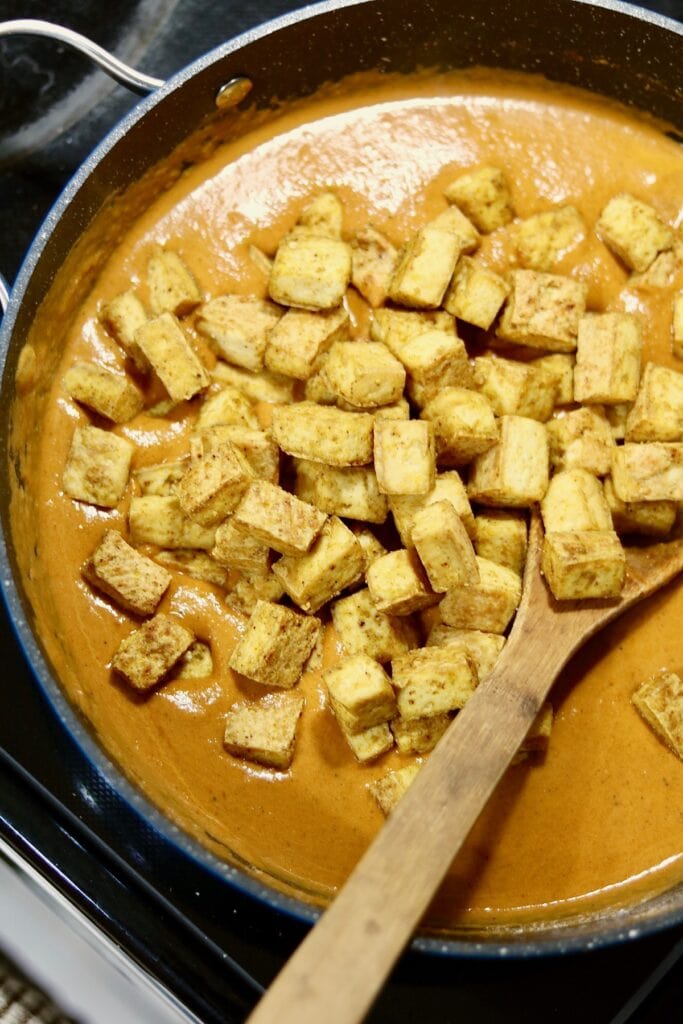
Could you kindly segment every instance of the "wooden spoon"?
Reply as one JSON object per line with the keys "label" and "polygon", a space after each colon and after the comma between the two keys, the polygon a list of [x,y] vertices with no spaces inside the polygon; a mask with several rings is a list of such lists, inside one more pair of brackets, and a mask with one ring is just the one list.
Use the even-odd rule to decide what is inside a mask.
{"label": "wooden spoon", "polygon": [[560,670],[583,643],[629,607],[661,588],[683,570],[683,539],[627,550],[627,578],[622,597],[613,601],[555,602],[540,574],[542,534],[539,515],[533,515],[522,599],[509,639],[495,667],[453,721],[408,790],[335,899],[277,977],[248,1020],[252,1024],[352,1024],[362,1021],[403,948],[407,944],[454,858],[527,733]]}

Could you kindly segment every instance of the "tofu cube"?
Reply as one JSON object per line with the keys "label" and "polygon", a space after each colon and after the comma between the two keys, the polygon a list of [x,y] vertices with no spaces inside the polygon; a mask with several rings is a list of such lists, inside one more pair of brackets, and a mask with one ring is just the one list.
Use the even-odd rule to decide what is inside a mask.
{"label": "tofu cube", "polygon": [[188,466],[187,457],[177,461],[146,466],[133,471],[133,478],[141,495],[175,496],[177,486],[187,470]]}
{"label": "tofu cube", "polygon": [[490,402],[485,396],[465,388],[446,387],[426,404],[419,415],[432,423],[434,429],[438,464],[444,466],[461,466],[470,462],[477,456],[491,448],[498,442],[499,431]]}
{"label": "tofu cube", "polygon": [[523,267],[538,271],[549,271],[586,237],[586,228],[582,217],[574,206],[567,205],[537,214],[520,221],[516,226],[515,235],[516,250],[519,262]]}
{"label": "tofu cube", "polygon": [[252,371],[260,371],[264,366],[264,357],[269,333],[279,321],[282,313],[273,303],[253,297],[236,295],[222,295],[202,305],[195,320],[197,331],[206,337],[216,354],[231,363]]}
{"label": "tofu cube", "polygon": [[233,610],[250,617],[259,601],[276,602],[283,596],[284,592],[280,582],[270,570],[265,574],[245,576],[241,577],[227,595],[226,602]]}
{"label": "tofu cube", "polygon": [[432,647],[411,651],[392,660],[392,680],[397,693],[397,705],[401,718],[406,721],[443,714],[461,709],[475,690],[478,680],[472,663],[465,652],[454,647]]}
{"label": "tofu cube", "polygon": [[296,496],[327,513],[357,520],[381,524],[386,520],[388,513],[387,497],[380,493],[376,475],[371,467],[337,467],[296,459],[296,477],[294,489]]}
{"label": "tofu cube", "polygon": [[587,284],[567,277],[530,270],[513,270],[510,277],[511,291],[497,330],[498,337],[530,347],[556,352],[573,352],[576,348],[579,321],[585,312]]}
{"label": "tofu cube", "polygon": [[473,382],[473,376],[464,342],[453,333],[440,330],[431,330],[415,337],[401,347],[400,360],[409,376],[409,394],[417,404],[422,405],[439,390],[448,386],[470,387]]}
{"label": "tofu cube", "polygon": [[255,479],[254,473],[243,454],[231,444],[226,443],[203,455],[195,461],[178,485],[177,494],[182,510],[187,517],[206,527],[216,526],[234,511],[251,482]]}
{"label": "tofu cube", "polygon": [[625,439],[630,442],[669,441],[683,441],[683,374],[663,366],[648,361],[645,367],[634,404],[626,420]]}
{"label": "tofu cube", "polygon": [[641,327],[637,317],[627,313],[591,313],[582,317],[579,323],[576,362],[574,373],[574,397],[576,402],[615,404],[634,401],[638,388],[642,347]]}
{"label": "tofu cube", "polygon": [[672,347],[673,355],[677,358],[683,358],[683,291],[679,291],[675,296],[673,302],[672,331]]}
{"label": "tofu cube", "polygon": [[460,629],[477,630],[484,632],[501,634],[505,632],[521,600],[521,581],[517,572],[478,556],[477,560],[480,576],[479,582],[458,588],[447,593],[441,602],[440,609],[442,621],[446,624]]}
{"label": "tofu cube", "polygon": [[180,317],[192,311],[202,301],[202,295],[195,279],[181,258],[176,252],[158,247],[149,259],[147,267],[147,283],[151,310],[156,315],[167,313]]}
{"label": "tofu cube", "polygon": [[558,407],[574,403],[574,378],[575,356],[571,354],[556,353],[551,355],[543,356],[531,361],[530,365],[544,370],[554,378],[556,386],[555,403]]}
{"label": "tofu cube", "polygon": [[427,641],[427,647],[456,647],[466,653],[476,669],[479,682],[483,681],[493,669],[501,653],[506,641],[504,636],[494,633],[477,630],[455,628],[438,622],[430,630]]}
{"label": "tofu cube", "polygon": [[373,340],[383,342],[397,359],[403,362],[403,350],[416,338],[428,332],[436,330],[451,337],[455,335],[454,319],[451,315],[442,310],[434,311],[413,311],[388,308],[380,308],[373,311],[370,327],[370,333]]}
{"label": "tofu cube", "polygon": [[541,503],[541,510],[546,533],[597,530],[612,530],[612,517],[600,481],[593,475],[582,469],[574,469],[558,472],[551,480],[546,494]]}
{"label": "tofu cube", "polygon": [[676,520],[677,508],[676,501],[666,501],[622,502],[615,493],[611,477],[607,477],[604,482],[604,495],[611,513],[613,529],[619,534],[636,534],[664,538],[670,533]]}
{"label": "tofu cube", "polygon": [[468,492],[470,498],[483,504],[496,506],[528,507],[542,499],[546,492],[549,480],[549,460],[548,441],[545,426],[535,420],[518,416],[503,416],[500,421],[500,440],[495,446],[475,458],[471,469]]}
{"label": "tofu cube", "polygon": [[341,240],[307,233],[287,236],[281,241],[276,253],[269,281],[269,294],[274,301],[282,305],[312,310],[331,309],[340,305],[351,277],[351,251],[349,246]]}
{"label": "tofu cube", "polygon": [[396,402],[402,397],[406,376],[405,369],[382,342],[336,341],[330,348],[324,371],[329,385],[337,397],[358,408],[372,408]]}
{"label": "tofu cube", "polygon": [[415,515],[422,509],[436,502],[449,501],[462,522],[469,536],[475,537],[475,522],[465,487],[459,474],[454,470],[441,473],[436,476],[434,487],[428,494],[417,496],[390,496],[389,504],[396,527],[403,545],[408,549],[412,544],[412,531]]}
{"label": "tofu cube", "polygon": [[213,675],[214,665],[210,647],[200,641],[195,641],[181,657],[172,672],[172,681],[192,679],[205,679]]}
{"label": "tofu cube", "polygon": [[210,376],[192,348],[186,335],[178,322],[171,313],[163,313],[155,319],[148,321],[136,331],[135,341],[152,367],[174,402],[190,399],[210,384]]}
{"label": "tofu cube", "polygon": [[255,430],[259,428],[259,421],[254,406],[248,397],[240,390],[234,386],[228,385],[203,400],[195,425],[196,432],[203,432],[211,427],[227,425],[243,426]]}
{"label": "tofu cube", "polygon": [[316,196],[305,206],[298,220],[298,226],[309,230],[312,234],[337,239],[341,237],[343,222],[343,206],[337,195],[330,191],[326,191]]}
{"label": "tofu cube", "polygon": [[284,555],[303,555],[310,549],[327,518],[324,513],[277,486],[266,481],[253,481],[234,512],[234,524],[251,533],[256,538]]}
{"label": "tofu cube", "polygon": [[506,567],[521,575],[526,561],[527,545],[527,523],[523,511],[491,509],[477,515],[475,519],[474,545],[478,556]]}
{"label": "tofu cube", "polygon": [[436,592],[444,592],[463,584],[478,583],[479,573],[473,545],[462,522],[449,501],[438,501],[417,512],[413,520],[412,541],[424,568],[432,588]]}
{"label": "tofu cube", "polygon": [[240,424],[219,424],[205,429],[200,434],[202,454],[207,454],[226,444],[233,446],[246,460],[256,477],[277,483],[279,476],[279,449],[266,433]]}
{"label": "tofu cube", "polygon": [[390,281],[394,271],[398,255],[397,250],[386,237],[370,225],[360,230],[351,241],[352,269],[351,274],[351,282],[373,309],[381,305],[386,299]]}
{"label": "tofu cube", "polygon": [[389,286],[388,297],[400,305],[421,308],[436,308],[440,306],[459,257],[464,249],[461,237],[446,228],[437,227],[432,224],[427,224],[416,232],[400,252]]}
{"label": "tofu cube", "polygon": [[361,547],[363,553],[364,563],[364,573],[372,562],[386,553],[386,549],[383,545],[371,530],[356,523],[353,527],[353,533]]}
{"label": "tofu cube", "polygon": [[375,421],[371,414],[351,412],[325,407],[312,402],[305,401],[289,406],[278,406],[273,409],[271,428],[271,435],[282,450],[296,457],[333,466],[359,466],[371,464],[373,457],[373,428]]}
{"label": "tofu cube", "polygon": [[100,315],[101,320],[106,329],[118,343],[140,372],[146,372],[149,368],[148,361],[135,341],[135,335],[139,327],[146,323],[148,318],[143,305],[139,298],[134,292],[129,290],[116,296],[108,303],[103,306]]}
{"label": "tofu cube", "polygon": [[308,553],[297,556],[284,556],[273,565],[273,573],[281,582],[286,593],[303,610],[311,613],[315,612],[346,588],[362,579],[365,565],[362,548],[351,530],[338,517],[334,516],[326,521]]}
{"label": "tofu cube", "polygon": [[215,562],[206,552],[189,549],[166,550],[162,549],[154,555],[155,560],[163,566],[170,572],[179,572],[193,578],[225,589],[228,585],[228,574],[226,570]]}
{"label": "tofu cube", "polygon": [[159,684],[195,640],[194,635],[177,620],[170,616],[159,613],[123,639],[119,645],[112,660],[112,668],[120,674],[135,689],[144,693]]}
{"label": "tofu cube", "polygon": [[610,472],[613,455],[616,449],[611,427],[604,410],[601,406],[590,406],[564,413],[548,422],[546,426],[550,453],[551,466],[555,469],[584,469],[597,476],[603,476]]}
{"label": "tofu cube", "polygon": [[312,616],[304,616],[281,605],[258,600],[245,629],[229,659],[229,668],[263,685],[289,689],[297,683],[302,673],[303,667],[314,647],[321,627],[318,619]]}
{"label": "tofu cube", "polygon": [[211,552],[211,557],[220,565],[247,575],[263,575],[267,573],[270,567],[270,548],[235,524],[231,518],[217,527],[215,538],[215,545]]}
{"label": "tofu cube", "polygon": [[628,417],[634,403],[622,403],[615,405],[608,405],[604,407],[604,413],[609,423],[612,435],[615,441],[624,440],[626,432],[626,424]]}
{"label": "tofu cube", "polygon": [[631,269],[641,273],[648,269],[659,252],[673,248],[674,234],[671,228],[662,221],[653,207],[626,193],[621,193],[611,198],[602,211],[596,226],[597,233],[610,250],[614,253]]}
{"label": "tofu cube", "polygon": [[215,540],[215,529],[204,526],[188,518],[183,512],[176,495],[149,495],[132,497],[129,509],[129,525],[131,541],[134,545],[149,544],[168,549],[189,549],[212,550]]}
{"label": "tofu cube", "polygon": [[426,494],[433,488],[435,481],[435,467],[434,434],[431,423],[415,420],[383,420],[375,421],[374,432],[374,461],[379,490],[384,494]]}
{"label": "tofu cube", "polygon": [[390,772],[383,777],[368,784],[368,789],[383,813],[387,816],[391,813],[416,777],[421,767],[420,763],[413,763]]}
{"label": "tofu cube", "polygon": [[351,655],[362,654],[382,664],[387,662],[396,656],[416,647],[419,641],[419,635],[412,621],[406,617],[396,617],[387,615],[379,611],[366,587],[357,592],[334,602],[331,606],[331,611],[334,628],[346,652]]}
{"label": "tofu cube", "polygon": [[440,595],[434,593],[430,586],[419,559],[414,551],[402,549],[388,553],[375,561],[367,570],[366,578],[369,592],[378,610],[388,615],[406,615],[423,608],[436,604],[439,600]]}
{"label": "tofu cube", "polygon": [[515,216],[508,182],[502,170],[494,166],[487,165],[459,176],[445,189],[445,196],[449,202],[457,204],[480,231],[489,233],[509,223]]}
{"label": "tofu cube", "polygon": [[403,718],[395,718],[391,723],[390,728],[400,754],[425,754],[433,750],[450,723],[451,717],[447,712],[434,716],[404,720]]}
{"label": "tofu cube", "polygon": [[85,578],[124,609],[143,616],[153,614],[172,580],[171,573],[137,551],[126,542],[120,533],[107,529],[83,569]]}
{"label": "tofu cube", "polygon": [[342,732],[357,761],[363,764],[373,761],[394,747],[394,737],[388,723],[383,723],[365,730],[355,735],[348,732],[342,727]]}
{"label": "tofu cube", "polygon": [[290,767],[294,754],[297,726],[305,703],[303,695],[296,693],[268,694],[257,702],[234,704],[228,712],[225,720],[224,745],[227,751],[235,756],[269,767],[285,770]]}
{"label": "tofu cube", "polygon": [[284,403],[293,401],[294,380],[284,376],[264,370],[257,374],[239,367],[233,366],[222,360],[218,360],[211,372],[212,381],[222,387],[230,386],[252,402]]}
{"label": "tofu cube", "polygon": [[617,598],[622,591],[625,577],[625,553],[616,532],[590,530],[547,533],[544,539],[542,557],[542,570],[551,591],[556,600],[584,600],[598,598]]}
{"label": "tofu cube", "polygon": [[683,759],[683,682],[677,673],[664,670],[644,682],[633,692],[632,702],[642,717],[655,733],[679,758]]}
{"label": "tofu cube", "polygon": [[272,372],[307,381],[313,374],[317,362],[335,341],[348,337],[349,317],[344,307],[326,312],[317,312],[289,309],[269,333],[265,353],[265,364]]}
{"label": "tofu cube", "polygon": [[622,502],[667,501],[683,502],[683,443],[674,443],[652,442],[650,443],[627,443],[615,449],[612,465],[612,483],[617,496]]}
{"label": "tofu cube", "polygon": [[142,393],[127,376],[113,372],[103,367],[85,363],[77,363],[68,370],[63,379],[64,387],[71,397],[99,415],[119,424],[134,418],[143,409],[144,397]]}
{"label": "tofu cube", "polygon": [[463,255],[459,260],[444,299],[444,308],[455,317],[485,330],[490,328],[509,294],[510,288],[504,278],[476,259]]}
{"label": "tofu cube", "polygon": [[323,680],[327,688],[332,708],[343,729],[352,735],[358,734],[371,727],[387,722],[396,715],[396,698],[389,677],[379,664],[362,653],[345,659],[323,673]]}
{"label": "tofu cube", "polygon": [[456,237],[462,252],[469,253],[474,251],[478,246],[481,240],[478,231],[470,219],[455,205],[450,205],[430,221],[426,226],[438,230],[446,231]]}
{"label": "tofu cube", "polygon": [[545,422],[549,419],[554,408],[557,394],[554,376],[540,367],[499,357],[492,354],[476,358],[475,363],[475,383],[477,388],[489,401],[495,413],[500,416],[507,415],[518,415]]}
{"label": "tofu cube", "polygon": [[107,508],[116,508],[127,487],[134,446],[131,442],[108,431],[87,425],[75,428],[63,474],[62,485],[66,494],[75,500]]}

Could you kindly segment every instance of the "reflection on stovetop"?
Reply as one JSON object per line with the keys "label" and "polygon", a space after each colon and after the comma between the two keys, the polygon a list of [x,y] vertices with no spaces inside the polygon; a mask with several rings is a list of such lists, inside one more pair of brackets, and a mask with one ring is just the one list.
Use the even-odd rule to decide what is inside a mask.
{"label": "reflection on stovetop", "polygon": [[[180,851],[168,846],[162,851],[142,820],[109,790],[51,714],[31,678],[3,612],[0,623],[7,696],[0,717],[0,835],[132,957],[167,986],[205,1022],[241,1021],[249,1008],[307,929],[291,918],[271,912],[189,861]],[[503,1024],[566,1023],[582,1016],[593,1024],[622,1021],[674,1021],[673,1008],[681,1006],[681,972],[672,970],[641,1007],[618,1013],[682,939],[680,929],[621,947],[577,956],[522,962],[451,960],[409,953],[402,961],[370,1019],[377,1022]],[[46,210],[77,166],[136,98],[48,40],[0,40],[0,270],[11,280]],[[15,0],[0,0],[0,19],[24,15],[48,18],[82,31],[154,76],[166,77],[198,55],[255,24],[302,5],[285,0],[263,0],[241,5],[219,5],[207,0],[129,0],[108,6],[85,0],[34,0],[19,12]],[[643,5],[682,18],[681,0],[654,0]]]}

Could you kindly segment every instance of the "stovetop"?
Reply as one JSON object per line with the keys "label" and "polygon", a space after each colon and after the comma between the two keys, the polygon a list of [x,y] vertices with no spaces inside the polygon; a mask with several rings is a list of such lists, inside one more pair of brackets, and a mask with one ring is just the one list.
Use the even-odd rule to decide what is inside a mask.
{"label": "stovetop", "polygon": [[[0,649],[4,654],[5,693],[0,714],[0,838],[207,1024],[240,1022],[308,928],[306,924],[264,906],[230,886],[172,846],[160,847],[142,819],[112,791],[58,722],[33,681],[3,610],[0,614]],[[375,1022],[434,1024],[466,1019],[471,1024],[564,1024],[582,1017],[594,1024],[680,1020],[683,979],[680,964],[683,927],[620,946],[580,955],[524,960],[455,959],[410,952],[404,956],[369,1019]],[[0,269],[11,281],[45,213],[73,171],[107,131],[136,102],[134,97],[89,68],[85,60],[44,39],[0,40]],[[0,0],[0,20],[21,16],[44,17],[83,32],[148,73],[162,78],[239,32],[301,5],[283,0],[256,0],[249,4],[218,5],[209,0],[133,0],[107,5],[85,0],[33,0],[22,8],[13,0]],[[653,0],[642,5],[683,20],[682,0]]]}

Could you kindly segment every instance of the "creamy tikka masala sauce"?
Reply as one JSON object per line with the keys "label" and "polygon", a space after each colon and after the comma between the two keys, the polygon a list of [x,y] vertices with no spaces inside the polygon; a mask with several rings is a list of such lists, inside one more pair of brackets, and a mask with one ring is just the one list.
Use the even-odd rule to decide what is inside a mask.
{"label": "creamy tikka masala sauce", "polygon": [[[111,756],[156,805],[214,853],[289,893],[322,903],[340,886],[384,820],[365,784],[408,760],[393,752],[371,765],[358,765],[326,705],[319,673],[306,673],[299,685],[307,697],[291,771],[277,772],[229,756],[222,745],[225,712],[238,700],[262,697],[264,687],[235,679],[226,662],[247,619],[226,605],[223,591],[178,573],[158,610],[170,612],[211,645],[215,671],[209,679],[171,682],[142,698],[111,673],[110,662],[133,620],[84,582],[80,570],[107,527],[126,531],[126,502],[110,512],[70,500],[61,490],[61,478],[74,427],[89,417],[63,392],[62,372],[79,359],[121,368],[123,355],[97,318],[103,303],[132,286],[145,302],[145,265],[158,243],[179,252],[208,298],[227,293],[266,296],[267,277],[247,256],[250,243],[271,254],[312,196],[331,187],[344,202],[346,236],[371,221],[397,245],[446,206],[442,191],[459,170],[489,163],[504,168],[521,218],[559,204],[574,203],[589,226],[587,236],[554,270],[589,282],[588,309],[636,311],[644,323],[644,358],[680,368],[671,357],[671,297],[683,284],[681,272],[669,287],[633,287],[624,269],[591,230],[609,197],[623,190],[652,203],[666,221],[677,226],[683,216],[683,153],[656,127],[598,99],[529,80],[447,76],[392,79],[295,108],[218,150],[207,162],[189,170],[141,216],[111,256],[73,323],[40,425],[40,454],[26,465],[38,514],[36,552],[24,555],[28,592],[35,606],[40,636],[68,694]],[[622,904],[666,888],[683,877],[683,765],[645,726],[629,701],[635,685],[662,668],[683,670],[683,589],[672,586],[601,634],[573,661],[551,694],[556,720],[546,756],[511,767],[459,856],[428,915],[430,927],[454,928],[546,920]],[[187,402],[163,420],[144,414],[114,430],[137,444],[134,469],[186,455],[194,414]],[[484,237],[478,256],[501,272],[511,264],[506,230]],[[325,640],[325,665],[339,656],[337,641],[329,628]],[[216,359],[199,337],[192,336],[207,366]],[[353,302],[360,335],[368,320],[360,302]]]}

